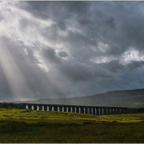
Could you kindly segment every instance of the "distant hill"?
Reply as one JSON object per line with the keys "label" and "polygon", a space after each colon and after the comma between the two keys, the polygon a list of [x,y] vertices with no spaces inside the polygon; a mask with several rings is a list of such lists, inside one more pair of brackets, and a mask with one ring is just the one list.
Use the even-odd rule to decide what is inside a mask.
{"label": "distant hill", "polygon": [[132,108],[137,108],[144,107],[144,89],[138,89],[134,90],[127,90],[115,91],[111,91],[104,93],[94,95],[90,96],[77,97],[73,98],[54,98],[42,99],[31,101],[24,101],[30,103],[35,103],[52,104],[61,104],[78,105],[85,105],[102,106],[117,106],[122,107],[124,106]]}

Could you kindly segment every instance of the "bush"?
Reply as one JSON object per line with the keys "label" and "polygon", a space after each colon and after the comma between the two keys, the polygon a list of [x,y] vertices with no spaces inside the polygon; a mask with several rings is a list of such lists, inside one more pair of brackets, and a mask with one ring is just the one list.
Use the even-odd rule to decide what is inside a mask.
{"label": "bush", "polygon": [[8,109],[12,109],[12,106],[9,106]]}
{"label": "bush", "polygon": [[130,108],[126,110],[122,113],[128,114],[139,113],[144,113],[144,108]]}
{"label": "bush", "polygon": [[14,108],[18,108],[19,109],[24,107],[20,104],[9,103],[3,102],[5,103],[0,103],[0,108],[10,108],[8,109]]}

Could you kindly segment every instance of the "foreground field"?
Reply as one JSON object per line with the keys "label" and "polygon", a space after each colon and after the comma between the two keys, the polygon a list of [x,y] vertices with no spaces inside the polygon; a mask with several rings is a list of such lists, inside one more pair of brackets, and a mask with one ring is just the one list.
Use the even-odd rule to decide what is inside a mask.
{"label": "foreground field", "polygon": [[28,110],[12,109],[8,109],[0,108],[0,143],[45,143],[43,142],[50,143],[108,143],[127,143],[133,143],[131,142],[138,143],[144,143],[144,113],[140,114],[135,114],[113,115],[108,115],[98,116],[81,114],[73,113],[53,112],[47,111],[34,111]]}

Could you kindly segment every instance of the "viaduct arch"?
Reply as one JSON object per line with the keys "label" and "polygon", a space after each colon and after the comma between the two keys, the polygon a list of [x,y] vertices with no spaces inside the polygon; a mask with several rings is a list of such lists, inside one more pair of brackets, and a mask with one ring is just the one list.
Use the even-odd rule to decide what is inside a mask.
{"label": "viaduct arch", "polygon": [[20,103],[27,109],[37,110],[48,111],[55,111],[68,112],[79,113],[88,114],[99,115],[116,114],[122,114],[124,110],[129,109],[126,107],[116,107],[100,106],[83,106],[73,105],[69,105],[53,104],[44,104],[28,103]]}

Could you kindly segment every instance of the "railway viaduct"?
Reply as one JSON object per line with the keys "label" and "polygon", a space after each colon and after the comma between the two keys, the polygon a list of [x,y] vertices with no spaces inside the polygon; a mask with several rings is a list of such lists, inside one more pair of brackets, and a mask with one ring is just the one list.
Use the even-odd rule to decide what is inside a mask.
{"label": "railway viaduct", "polygon": [[48,111],[55,111],[68,112],[79,113],[88,114],[99,115],[116,114],[122,114],[124,110],[129,109],[126,107],[116,107],[100,106],[83,106],[73,105],[69,105],[53,104],[44,104],[28,103],[21,103],[21,105],[27,109],[37,110]]}

